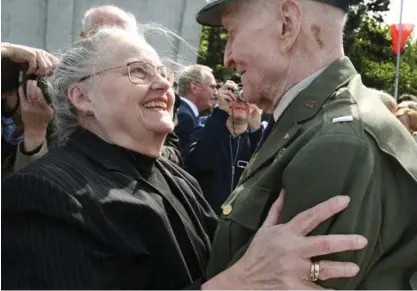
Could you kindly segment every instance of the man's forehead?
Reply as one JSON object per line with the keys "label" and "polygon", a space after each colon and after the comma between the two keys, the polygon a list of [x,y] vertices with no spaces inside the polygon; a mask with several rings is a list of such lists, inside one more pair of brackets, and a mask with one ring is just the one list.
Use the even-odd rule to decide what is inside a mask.
{"label": "man's forehead", "polygon": [[[245,5],[248,3],[254,4],[263,3],[269,2],[265,0],[245,0],[247,1],[239,0],[218,0],[216,1],[212,1],[198,11],[196,19],[198,23],[202,25],[215,26],[221,26],[224,18],[224,14],[226,9],[233,10],[232,5],[236,5],[238,4]],[[349,6],[355,2],[355,0],[313,0],[315,1],[324,3],[343,10],[344,12],[348,11]],[[255,13],[251,15],[254,17],[260,17]],[[232,12],[235,13],[235,11]]]}
{"label": "man's forehead", "polygon": [[215,82],[215,78],[212,72],[208,71],[204,71],[203,70],[206,81],[211,83]]}
{"label": "man's forehead", "polygon": [[223,26],[228,26],[228,25],[232,20],[233,22],[234,17],[241,9],[242,3],[239,2],[241,1],[233,1],[227,5],[221,12],[221,21]]}

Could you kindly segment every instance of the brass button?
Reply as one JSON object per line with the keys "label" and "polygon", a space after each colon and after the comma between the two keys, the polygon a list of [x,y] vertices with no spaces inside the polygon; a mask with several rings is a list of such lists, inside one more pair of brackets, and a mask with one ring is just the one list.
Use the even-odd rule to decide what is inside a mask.
{"label": "brass button", "polygon": [[227,216],[228,215],[232,212],[232,208],[233,209],[231,205],[226,205],[225,207],[224,205],[223,212],[222,210],[223,215]]}

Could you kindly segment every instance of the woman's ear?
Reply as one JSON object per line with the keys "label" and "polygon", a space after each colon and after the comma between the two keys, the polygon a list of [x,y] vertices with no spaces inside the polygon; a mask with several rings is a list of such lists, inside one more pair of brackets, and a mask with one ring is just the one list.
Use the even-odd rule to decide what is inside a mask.
{"label": "woman's ear", "polygon": [[75,108],[79,111],[84,113],[91,112],[92,110],[92,103],[88,95],[88,91],[87,88],[75,86],[73,86],[68,89],[68,97]]}

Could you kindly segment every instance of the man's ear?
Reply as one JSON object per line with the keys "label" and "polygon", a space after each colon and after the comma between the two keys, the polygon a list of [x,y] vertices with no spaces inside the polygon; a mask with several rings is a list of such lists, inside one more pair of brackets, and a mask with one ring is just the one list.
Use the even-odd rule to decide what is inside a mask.
{"label": "man's ear", "polygon": [[194,93],[194,92],[198,91],[198,90],[200,87],[198,83],[194,81],[191,81],[189,87],[190,85],[190,92]]}
{"label": "man's ear", "polygon": [[68,97],[73,105],[77,110],[77,111],[85,113],[89,111],[92,111],[93,108],[92,103],[88,95],[88,90],[83,87],[73,86],[68,89]]}
{"label": "man's ear", "polygon": [[279,33],[280,43],[280,49],[282,53],[286,53],[291,50],[299,35],[301,30],[302,20],[302,7],[297,1],[293,0],[284,0],[280,3],[278,12],[280,16],[281,24]]}

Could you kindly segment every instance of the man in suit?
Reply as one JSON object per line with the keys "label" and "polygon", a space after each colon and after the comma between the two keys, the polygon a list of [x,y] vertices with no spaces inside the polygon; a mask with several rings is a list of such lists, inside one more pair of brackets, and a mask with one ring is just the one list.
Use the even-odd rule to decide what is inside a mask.
{"label": "man in suit", "polygon": [[178,124],[175,129],[175,132],[178,136],[180,140],[180,150],[183,157],[186,155],[191,138],[196,128],[201,125],[200,113],[213,107],[217,100],[217,94],[218,94],[216,82],[211,69],[208,67],[196,64],[187,67],[184,69],[179,78],[178,85],[178,93],[181,97],[181,103],[178,112]]}
{"label": "man in suit", "polygon": [[[377,94],[364,86],[359,75],[343,51],[343,31],[350,0],[275,0],[253,1],[217,0],[208,4],[198,12],[197,21],[202,25],[224,26],[229,32],[224,59],[225,67],[235,67],[241,72],[245,98],[274,116],[269,125],[270,133],[260,150],[255,154],[242,176],[237,188],[223,205],[222,214],[213,244],[207,277],[212,277],[240,258],[265,218],[269,208],[281,188],[286,188],[285,203],[280,213],[283,224],[299,213],[338,193],[349,195],[351,199],[350,207],[338,216],[324,223],[310,234],[315,235],[353,233],[364,235],[368,240],[367,248],[360,251],[315,258],[311,265],[311,274],[306,278],[328,288],[343,289],[410,289],[417,277],[417,211],[417,146],[410,135],[379,100]],[[328,264],[328,259],[355,262],[360,266],[360,273],[354,278],[323,281],[326,271],[337,270],[337,265]]]}

